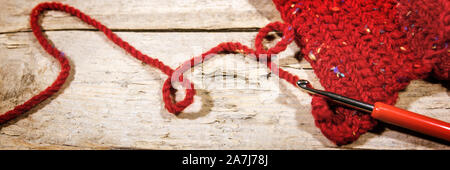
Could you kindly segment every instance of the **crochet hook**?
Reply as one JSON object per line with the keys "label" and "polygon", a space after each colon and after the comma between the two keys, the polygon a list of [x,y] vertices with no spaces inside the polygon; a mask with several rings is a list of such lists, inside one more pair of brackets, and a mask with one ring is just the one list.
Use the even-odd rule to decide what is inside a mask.
{"label": "crochet hook", "polygon": [[330,92],[314,89],[308,87],[309,82],[306,80],[299,80],[297,83],[298,86],[303,89],[310,93],[319,95],[327,98],[338,103],[369,113],[372,117],[381,121],[395,125],[438,138],[450,141],[450,123],[449,123],[412,112],[379,102],[374,103],[373,105],[360,101],[346,97]]}

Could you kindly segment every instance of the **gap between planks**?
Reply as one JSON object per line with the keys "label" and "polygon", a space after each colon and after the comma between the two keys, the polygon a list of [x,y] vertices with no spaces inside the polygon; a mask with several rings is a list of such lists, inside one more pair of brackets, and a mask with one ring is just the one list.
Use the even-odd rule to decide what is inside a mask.
{"label": "gap between planks", "polygon": [[[186,29],[182,28],[164,29],[110,29],[111,31],[116,32],[126,32],[147,33],[153,33],[164,32],[164,33],[168,32],[172,33],[183,32],[198,32],[209,33],[230,32],[253,32],[257,34],[260,28],[259,28],[253,27],[255,28],[229,28],[207,29]],[[98,29],[84,28],[70,28],[66,29],[47,29],[43,30],[43,32],[56,31],[99,31]],[[7,34],[22,33],[33,32],[30,30],[19,30],[17,31],[8,31],[0,32],[0,36],[2,34]]]}

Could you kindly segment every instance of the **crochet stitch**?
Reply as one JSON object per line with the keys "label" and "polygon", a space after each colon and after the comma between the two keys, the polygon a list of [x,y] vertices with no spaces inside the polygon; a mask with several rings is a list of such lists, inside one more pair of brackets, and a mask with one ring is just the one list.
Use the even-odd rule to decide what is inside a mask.
{"label": "crochet stitch", "polygon": [[[337,1],[326,1],[273,0],[285,23],[275,22],[260,29],[255,40],[255,50],[236,42],[228,42],[222,43],[206,52],[200,56],[190,59],[174,70],[155,58],[147,56],[124,41],[105,26],[76,9],[70,6],[54,2],[41,3],[32,10],[30,22],[33,33],[43,48],[51,55],[58,60],[61,66],[61,71],[53,84],[29,100],[0,116],[0,124],[8,121],[29,110],[55,93],[62,87],[70,72],[70,65],[65,55],[55,47],[50,44],[43,34],[39,21],[39,17],[45,10],[56,10],[66,12],[77,17],[101,31],[113,42],[124,49],[135,58],[159,70],[169,76],[163,85],[162,91],[165,107],[170,113],[178,114],[193,102],[193,97],[195,93],[194,85],[182,77],[182,73],[192,67],[209,59],[215,54],[226,52],[246,54],[263,63],[274,73],[294,86],[300,78],[285,71],[272,62],[270,56],[285,50],[288,44],[295,41],[307,61],[310,62],[323,87],[328,91],[354,98],[372,104],[378,100],[388,104],[394,104],[400,90],[405,88],[411,80],[424,78],[431,72],[440,79],[447,80],[450,69],[448,57],[449,13],[446,9],[450,6],[448,1],[438,1],[422,0],[413,2],[388,0],[372,1],[343,0]],[[327,138],[339,145],[350,143],[375,126],[377,122],[368,115],[331,103],[318,96],[313,96],[312,103],[312,112],[316,124]],[[263,39],[269,32],[277,30],[283,33],[283,38],[273,47],[266,50],[261,43]],[[171,92],[173,79],[180,81],[186,90],[186,95],[182,101],[175,102]],[[259,54],[267,54],[267,58],[261,59]]]}

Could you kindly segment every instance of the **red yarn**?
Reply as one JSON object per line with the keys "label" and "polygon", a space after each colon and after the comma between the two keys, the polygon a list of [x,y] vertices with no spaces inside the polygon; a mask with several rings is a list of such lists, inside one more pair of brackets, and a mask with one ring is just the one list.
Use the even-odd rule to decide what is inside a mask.
{"label": "red yarn", "polygon": [[[286,23],[275,22],[269,24],[260,30],[255,40],[256,51],[237,42],[221,43],[200,56],[190,59],[174,70],[157,59],[149,57],[137,50],[101,24],[73,7],[59,3],[41,3],[32,10],[30,23],[34,34],[43,48],[60,62],[61,71],[54,83],[37,95],[20,105],[0,116],[0,124],[20,115],[46,99],[58,91],[64,83],[70,73],[70,65],[64,54],[50,44],[43,35],[38,21],[41,13],[47,10],[56,10],[69,13],[100,30],[112,41],[136,58],[168,75],[168,79],[164,83],[162,91],[166,110],[177,115],[193,102],[193,98],[195,94],[194,85],[182,77],[182,73],[194,66],[207,60],[217,53],[226,52],[249,54],[258,61],[266,64],[271,71],[295,86],[299,78],[283,70],[271,62],[270,54],[276,54],[286,49],[287,45],[294,40],[299,45],[306,60],[310,62],[322,84],[326,90],[371,103],[381,101],[390,104],[394,104],[400,90],[405,88],[411,80],[423,78],[433,71],[439,79],[447,80],[450,71],[447,46],[450,27],[450,18],[447,10],[450,4],[446,1],[435,1],[423,0],[412,3],[403,0],[399,3],[393,0],[365,1],[345,0],[335,1],[321,1],[273,0]],[[330,103],[317,96],[313,96],[312,103],[312,113],[318,126],[327,138],[339,145],[346,144],[355,140],[362,134],[374,127],[376,123],[370,116]],[[283,32],[284,38],[273,47],[267,50],[263,49],[262,40],[269,32],[275,30]],[[186,89],[186,95],[183,100],[175,103],[171,95],[172,77],[177,78]],[[267,54],[267,58],[261,59],[259,54]]]}
{"label": "red yarn", "polygon": [[[77,17],[88,24],[93,26],[101,31],[113,42],[124,49],[135,58],[147,64],[160,70],[165,74],[169,76],[163,85],[162,91],[163,95],[163,99],[166,108],[170,113],[178,114],[193,102],[193,97],[195,93],[194,85],[186,79],[183,79],[182,73],[188,69],[211,58],[215,54],[223,52],[228,52],[248,54],[253,54],[256,60],[263,62],[273,71],[277,72],[280,78],[284,79],[294,85],[295,85],[299,78],[279,68],[270,61],[270,54],[276,54],[286,49],[287,45],[293,41],[294,35],[292,27],[288,26],[279,22],[271,23],[261,29],[256,38],[256,51],[240,43],[232,42],[222,43],[198,57],[195,57],[187,61],[175,70],[166,65],[157,59],[148,56],[143,54],[125,41],[120,38],[109,29],[97,21],[73,7],[56,2],[46,2],[38,5],[32,10],[30,23],[33,33],[43,48],[50,54],[59,61],[61,67],[61,71],[53,84],[37,95],[20,105],[0,116],[0,124],[12,119],[20,115],[29,110],[55,93],[60,89],[68,77],[70,70],[70,65],[65,55],[56,48],[52,46],[43,34],[39,22],[39,16],[45,11],[50,10],[54,10],[66,12]],[[183,100],[175,103],[171,95],[172,81],[172,77],[176,72],[179,80],[186,89],[186,95]],[[270,32],[275,30],[284,32],[284,38],[273,47],[267,50],[264,49],[262,43],[263,38]],[[261,61],[258,54],[268,54],[267,58]]]}
{"label": "red yarn", "polygon": [[[398,96],[398,91],[404,89],[411,80],[426,78],[432,71],[438,79],[449,80],[450,65],[448,44],[450,32],[450,2],[446,0],[317,0],[273,0],[284,21],[291,24],[294,28],[296,33],[296,42],[305,58],[311,65],[325,90],[360,100],[372,104],[379,101],[389,104],[394,104]],[[370,116],[330,103],[315,95],[312,100],[312,111],[316,125],[328,139],[338,144],[347,144],[357,139],[360,135],[373,128],[377,124]]]}

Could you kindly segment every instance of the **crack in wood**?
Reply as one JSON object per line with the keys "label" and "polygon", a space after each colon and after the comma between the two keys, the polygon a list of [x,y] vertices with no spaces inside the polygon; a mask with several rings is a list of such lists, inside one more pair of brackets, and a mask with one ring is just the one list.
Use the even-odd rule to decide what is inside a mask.
{"label": "crack in wood", "polygon": [[[169,32],[173,33],[180,32],[213,32],[217,33],[222,32],[258,32],[260,28],[254,27],[250,27],[246,28],[244,27],[242,28],[227,28],[205,29],[199,29],[179,28],[157,29],[111,29],[111,31],[116,32],[132,32],[141,33],[150,32],[148,33],[155,32]],[[98,29],[90,28],[64,28],[60,29],[47,29],[43,30],[43,32],[58,31],[99,31]],[[28,30],[24,30],[10,31],[0,32],[0,36],[2,34],[4,34],[23,33],[32,32],[30,29],[26,29]]]}

